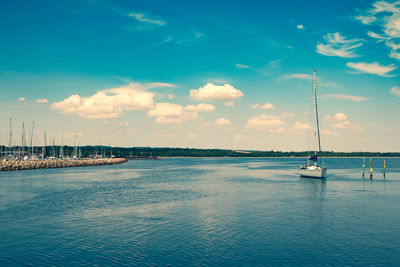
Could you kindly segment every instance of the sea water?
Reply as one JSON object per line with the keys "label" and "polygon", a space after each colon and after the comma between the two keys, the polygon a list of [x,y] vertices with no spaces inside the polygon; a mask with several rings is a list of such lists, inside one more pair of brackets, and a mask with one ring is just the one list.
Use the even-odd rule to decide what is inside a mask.
{"label": "sea water", "polygon": [[298,166],[304,163],[304,159],[226,158],[172,158],[157,160],[133,160],[123,165],[0,172],[0,266],[29,265],[121,265],[152,266],[163,265],[182,266],[195,265],[200,266],[337,265],[387,266],[400,264],[400,158],[386,158],[386,179],[383,178],[383,159],[372,159],[374,173],[373,180],[369,179],[369,159],[367,163],[365,178],[362,178],[362,158],[325,158],[329,176],[325,179],[300,178],[297,172]]}

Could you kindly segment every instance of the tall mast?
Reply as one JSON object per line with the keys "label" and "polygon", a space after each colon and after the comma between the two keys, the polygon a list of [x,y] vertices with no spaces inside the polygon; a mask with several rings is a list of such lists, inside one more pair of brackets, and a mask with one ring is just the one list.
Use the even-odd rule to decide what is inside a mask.
{"label": "tall mast", "polygon": [[44,145],[42,151],[42,157],[45,158],[46,154],[47,140],[46,132],[44,129]]}
{"label": "tall mast", "polygon": [[313,73],[313,83],[314,97],[314,101],[316,117],[316,127],[317,131],[318,145],[319,153],[321,153],[320,135],[319,128],[318,108],[317,104],[316,87],[316,71],[314,68]]}
{"label": "tall mast", "polygon": [[74,143],[74,148],[73,157],[76,158],[78,157],[77,144],[77,135],[75,130]]}
{"label": "tall mast", "polygon": [[60,154],[60,158],[64,158],[63,142],[63,136],[64,138],[63,129],[62,132],[61,139]]}
{"label": "tall mast", "polygon": [[33,152],[33,144],[34,128],[34,124],[35,124],[33,120],[32,124],[32,128],[30,140],[30,154],[32,157],[34,153]]}
{"label": "tall mast", "polygon": [[12,143],[12,121],[10,117],[10,124],[9,139],[8,146],[10,151],[11,151]]}
{"label": "tall mast", "polygon": [[22,128],[22,134],[21,141],[21,145],[23,148],[23,150],[26,146],[26,142],[25,131],[24,123],[23,121]]}

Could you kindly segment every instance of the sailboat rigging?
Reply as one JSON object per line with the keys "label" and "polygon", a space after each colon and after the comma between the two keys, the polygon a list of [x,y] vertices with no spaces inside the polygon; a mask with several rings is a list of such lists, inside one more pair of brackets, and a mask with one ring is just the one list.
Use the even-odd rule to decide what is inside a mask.
{"label": "sailboat rigging", "polygon": [[[301,177],[320,178],[325,178],[327,170],[321,157],[322,152],[321,148],[320,135],[319,127],[318,108],[317,102],[316,85],[316,71],[314,68],[313,73],[313,81],[314,103],[316,123],[315,127],[318,145],[318,153],[315,148],[314,155],[309,157],[305,165],[299,167],[299,172]],[[320,166],[318,163],[318,157],[319,158]],[[310,161],[314,162],[314,164],[311,164]]]}

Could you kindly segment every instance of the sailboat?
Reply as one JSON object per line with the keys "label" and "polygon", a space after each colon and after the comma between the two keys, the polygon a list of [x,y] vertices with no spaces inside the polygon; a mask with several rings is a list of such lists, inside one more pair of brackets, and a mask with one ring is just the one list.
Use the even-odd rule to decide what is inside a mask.
{"label": "sailboat", "polygon": [[318,152],[316,148],[313,156],[309,157],[305,165],[299,167],[299,172],[301,177],[320,178],[325,178],[327,170],[321,157],[321,152],[320,133],[319,128],[318,111],[317,104],[316,87],[316,83],[315,79],[316,75],[316,71],[314,68],[313,73],[313,84],[314,100],[314,104],[316,120],[316,134],[318,145]]}

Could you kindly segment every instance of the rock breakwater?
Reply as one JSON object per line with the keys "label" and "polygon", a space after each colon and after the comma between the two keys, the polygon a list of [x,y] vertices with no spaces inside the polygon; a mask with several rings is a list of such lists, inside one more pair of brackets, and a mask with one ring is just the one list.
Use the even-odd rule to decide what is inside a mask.
{"label": "rock breakwater", "polygon": [[100,159],[46,159],[42,160],[20,161],[17,160],[13,161],[0,161],[0,171],[26,170],[33,169],[56,168],[75,167],[88,166],[107,165],[122,164],[128,161],[124,158],[104,158]]}

